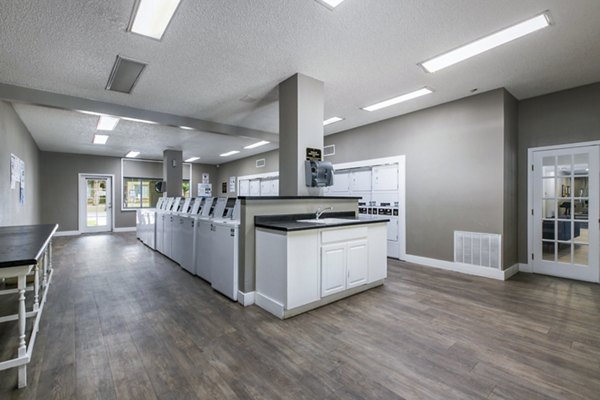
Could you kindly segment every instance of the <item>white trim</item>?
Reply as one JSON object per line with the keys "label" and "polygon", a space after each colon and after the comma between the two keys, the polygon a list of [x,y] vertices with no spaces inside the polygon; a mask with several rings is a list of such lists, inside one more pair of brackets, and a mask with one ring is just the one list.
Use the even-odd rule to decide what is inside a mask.
{"label": "white trim", "polygon": [[262,308],[283,320],[284,314],[284,305],[260,293],[255,292],[255,303]]}
{"label": "white trim", "polygon": [[76,236],[81,234],[81,232],[79,231],[58,231],[56,232],[55,232],[54,236],[58,237],[65,236]]}
{"label": "white trim", "polygon": [[529,273],[533,273],[532,267],[530,264],[526,263],[519,263],[519,272]]}
{"label": "white trim", "polygon": [[[533,191],[532,184],[534,177],[534,171],[531,170],[531,166],[534,162],[533,157],[533,153],[538,151],[555,150],[582,147],[595,146],[600,145],[600,140],[595,141],[591,141],[575,143],[569,143],[557,145],[536,147],[528,148],[527,163],[527,211],[526,209],[527,215],[527,263],[531,260],[531,255],[533,252],[534,247],[533,238],[533,225],[535,222],[530,210],[533,208]],[[527,265],[528,271],[523,272],[533,272],[533,267],[529,264],[520,264],[523,265]]]}
{"label": "white trim", "polygon": [[240,290],[238,290],[238,302],[242,304],[244,307],[252,305],[255,303],[255,291],[245,293]]}
{"label": "white trim", "polygon": [[[78,228],[81,233],[92,233],[94,231],[86,232],[85,228],[85,224],[82,217],[82,210],[80,209],[82,196],[83,195],[82,191],[81,178],[83,177],[110,178],[111,180],[111,209],[111,227],[105,231],[110,232],[114,228],[115,224],[115,174],[89,173],[78,173],[78,178],[77,182],[78,188],[78,199],[77,203],[78,207],[77,211],[78,215]],[[103,231],[97,231],[100,232],[105,232]]]}
{"label": "white trim", "polygon": [[113,232],[134,232],[136,231],[136,227],[120,227],[119,228],[115,228],[114,227]]}
{"label": "white trim", "polygon": [[505,270],[501,270],[493,268],[472,265],[423,257],[411,255],[406,255],[404,261],[411,262],[425,266],[447,270],[472,275],[501,280],[505,280],[516,274],[519,270],[516,264]]}

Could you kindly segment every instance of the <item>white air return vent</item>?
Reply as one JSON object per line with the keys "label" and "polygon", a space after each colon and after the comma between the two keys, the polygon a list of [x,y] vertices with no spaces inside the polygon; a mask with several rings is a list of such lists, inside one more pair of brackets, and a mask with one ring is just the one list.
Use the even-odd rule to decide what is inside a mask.
{"label": "white air return vent", "polygon": [[474,232],[454,231],[454,261],[458,263],[487,267],[497,269],[501,269],[501,235],[497,234],[478,233]]}
{"label": "white air return vent", "polygon": [[266,164],[266,163],[265,159],[258,159],[260,160],[256,160],[256,168],[260,168],[265,166]]}
{"label": "white air return vent", "polygon": [[147,64],[130,59],[125,58],[118,55],[116,59],[107,84],[106,89],[109,90],[128,94],[132,91],[140,76]]}
{"label": "white air return vent", "polygon": [[335,145],[328,145],[323,148],[323,155],[326,156],[330,156],[335,155]]}

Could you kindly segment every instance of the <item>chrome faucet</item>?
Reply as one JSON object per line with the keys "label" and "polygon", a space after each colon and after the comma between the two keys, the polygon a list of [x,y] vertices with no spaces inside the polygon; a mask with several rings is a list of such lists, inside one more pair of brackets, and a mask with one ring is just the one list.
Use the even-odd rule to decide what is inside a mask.
{"label": "chrome faucet", "polygon": [[316,219],[318,220],[323,213],[328,210],[333,210],[333,207],[327,207],[323,209],[319,208],[318,208],[315,215],[316,215]]}

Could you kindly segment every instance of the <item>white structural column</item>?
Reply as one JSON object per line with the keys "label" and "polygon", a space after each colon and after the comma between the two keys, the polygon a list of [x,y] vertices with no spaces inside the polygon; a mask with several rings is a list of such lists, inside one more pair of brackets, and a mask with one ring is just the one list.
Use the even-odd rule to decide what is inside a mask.
{"label": "white structural column", "polygon": [[305,171],[304,162],[306,158],[306,148],[316,148],[322,150],[324,141],[323,137],[324,103],[324,83],[310,77],[300,74],[296,74],[279,84],[279,124],[280,128],[279,153],[279,195],[284,196],[317,196],[323,194],[321,188],[310,188],[305,185]]}
{"label": "white structural column", "polygon": [[182,194],[182,151],[174,150],[163,150],[163,180],[166,181],[166,192],[168,197],[180,197]]}

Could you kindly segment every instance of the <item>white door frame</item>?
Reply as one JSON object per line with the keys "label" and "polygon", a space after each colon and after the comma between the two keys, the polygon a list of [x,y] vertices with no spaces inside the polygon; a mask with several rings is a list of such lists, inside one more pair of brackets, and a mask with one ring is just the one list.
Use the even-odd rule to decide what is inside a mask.
{"label": "white door frame", "polygon": [[592,141],[546,146],[528,148],[527,167],[528,171],[527,178],[527,240],[527,264],[520,266],[520,270],[526,272],[533,272],[532,256],[534,249],[533,227],[534,221],[534,217],[531,211],[533,208],[533,192],[534,172],[532,166],[533,166],[534,158],[533,153],[538,151],[566,149],[593,146],[600,146],[600,140]]}
{"label": "white door frame", "polygon": [[115,195],[115,174],[88,173],[78,173],[78,179],[77,183],[78,187],[78,229],[80,233],[86,233],[85,211],[81,209],[81,204],[82,198],[87,195],[83,191],[81,182],[83,178],[87,177],[96,178],[110,178],[111,182],[111,209],[111,228],[107,231],[114,231],[115,227],[115,209],[114,205]]}

